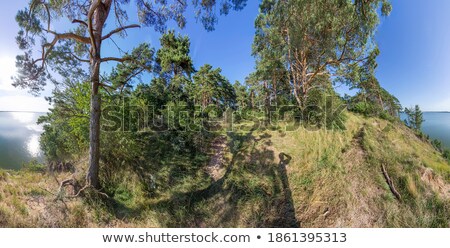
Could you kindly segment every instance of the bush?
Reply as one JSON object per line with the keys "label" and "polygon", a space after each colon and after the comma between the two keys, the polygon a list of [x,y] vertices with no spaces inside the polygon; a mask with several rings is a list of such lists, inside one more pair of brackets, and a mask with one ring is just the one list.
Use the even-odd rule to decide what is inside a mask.
{"label": "bush", "polygon": [[370,104],[366,102],[359,102],[351,106],[350,110],[353,112],[361,114],[365,116],[369,116],[373,114],[373,106]]}
{"label": "bush", "polygon": [[313,127],[322,128],[332,129],[345,130],[345,125],[346,117],[344,111],[346,107],[345,103],[333,91],[318,88],[310,91],[308,98],[307,97],[306,108],[302,111],[303,119],[309,127]]}
{"label": "bush", "polygon": [[60,91],[55,91],[51,101],[55,103],[50,112],[38,119],[38,123],[44,125],[44,131],[41,135],[40,142],[40,146],[46,158],[50,162],[69,160],[87,150],[89,139],[89,114],[90,110],[89,99],[89,83],[82,83],[80,84],[75,84]]}
{"label": "bush", "polygon": [[442,142],[436,139],[435,139],[431,141],[431,143],[435,149],[439,151],[439,152],[443,152],[442,143]]}
{"label": "bush", "polygon": [[443,153],[443,157],[449,161],[450,164],[450,150],[449,149],[445,149]]}
{"label": "bush", "polygon": [[23,164],[23,169],[32,172],[45,172],[46,170],[46,166],[42,164],[35,160],[33,160],[27,163]]}
{"label": "bush", "polygon": [[0,170],[0,181],[6,181],[8,177],[8,173],[5,171],[1,169]]}

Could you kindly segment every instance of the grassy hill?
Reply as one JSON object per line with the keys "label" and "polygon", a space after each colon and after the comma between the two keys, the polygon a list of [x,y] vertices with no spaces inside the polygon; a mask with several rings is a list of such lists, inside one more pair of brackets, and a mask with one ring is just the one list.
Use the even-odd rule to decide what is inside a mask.
{"label": "grassy hill", "polygon": [[155,174],[156,188],[152,193],[148,193],[139,173],[129,170],[117,171],[114,176],[122,182],[108,196],[98,196],[95,192],[85,191],[82,197],[71,197],[70,187],[58,192],[60,181],[70,177],[82,177],[87,161],[82,159],[75,165],[78,172],[73,175],[68,173],[50,174],[37,166],[19,171],[0,171],[0,226],[54,227],[280,227],[450,227],[450,165],[430,144],[421,140],[405,126],[374,118],[367,118],[349,113],[345,131],[316,130],[310,131],[303,128],[293,132],[251,130],[222,133],[213,142],[208,156],[203,159],[175,156],[159,162],[163,168]]}

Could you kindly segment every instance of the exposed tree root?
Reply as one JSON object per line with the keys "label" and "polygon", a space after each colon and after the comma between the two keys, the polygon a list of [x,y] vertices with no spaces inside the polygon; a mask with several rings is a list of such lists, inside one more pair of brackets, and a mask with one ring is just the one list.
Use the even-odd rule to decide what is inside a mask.
{"label": "exposed tree root", "polygon": [[396,189],[390,177],[389,176],[385,167],[384,164],[381,164],[381,166],[382,172],[388,184],[391,191],[397,199],[397,200],[401,201],[401,196]]}
{"label": "exposed tree root", "polygon": [[[61,182],[60,185],[58,192],[56,195],[56,197],[55,201],[60,200],[64,198],[76,198],[80,196],[85,190],[90,189],[91,189],[97,193],[107,198],[110,198],[107,194],[96,189],[91,185],[90,184],[86,184],[86,185],[80,188],[80,185],[74,178],[70,178]],[[71,185],[76,193],[66,196],[63,195],[64,189],[65,187]]]}

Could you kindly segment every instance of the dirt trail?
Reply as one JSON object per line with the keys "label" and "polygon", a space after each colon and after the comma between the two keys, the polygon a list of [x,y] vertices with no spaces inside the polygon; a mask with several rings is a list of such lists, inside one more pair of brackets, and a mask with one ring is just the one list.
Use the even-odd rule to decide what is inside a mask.
{"label": "dirt trail", "polygon": [[345,167],[348,184],[348,196],[350,196],[346,208],[346,213],[337,220],[335,225],[338,227],[373,227],[378,226],[379,216],[381,215],[380,211],[376,206],[375,200],[381,196],[383,192],[376,184],[367,172],[368,168],[364,166],[366,158],[366,154],[361,144],[363,138],[357,135],[352,142],[352,146],[344,155]]}
{"label": "dirt trail", "polygon": [[226,136],[218,136],[218,137],[214,139],[211,145],[211,158],[206,168],[206,172],[210,175],[213,180],[216,181],[221,178],[225,170],[224,167],[224,158],[226,146],[227,138]]}

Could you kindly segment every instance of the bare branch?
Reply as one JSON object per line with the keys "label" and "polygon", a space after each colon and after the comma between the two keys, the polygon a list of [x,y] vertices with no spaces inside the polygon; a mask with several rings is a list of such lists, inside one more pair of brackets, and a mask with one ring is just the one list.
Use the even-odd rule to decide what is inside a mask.
{"label": "bare branch", "polygon": [[114,86],[113,88],[112,86],[105,83],[101,83],[100,81],[99,85],[105,88],[109,88],[114,90]]}
{"label": "bare branch", "polygon": [[43,30],[51,34],[55,35],[55,39],[59,40],[66,39],[71,39],[80,42],[80,43],[89,44],[89,38],[87,37],[81,36],[74,33],[58,33],[52,30],[46,29]]}
{"label": "bare branch", "polygon": [[[58,39],[56,35],[51,43],[47,43],[42,45],[42,53],[41,58],[38,59],[33,61],[33,64],[38,63],[36,62],[42,61],[42,63],[41,67],[37,73],[35,74],[38,75],[44,68],[44,66],[46,62],[46,59],[49,54],[53,49],[59,39]],[[47,50],[44,49],[47,48]]]}
{"label": "bare branch", "polygon": [[184,7],[186,4],[180,0],[177,0],[178,3]]}
{"label": "bare branch", "polygon": [[84,21],[76,19],[75,19],[71,22],[74,23],[78,23],[83,25],[87,27],[88,27],[88,24]]}
{"label": "bare branch", "polygon": [[138,70],[134,73],[128,76],[127,79],[125,79],[122,85],[120,91],[120,93],[121,95],[126,85],[131,79],[132,78],[136,76],[145,70],[146,69],[142,68]]}
{"label": "bare branch", "polygon": [[88,26],[90,38],[90,42],[92,47],[94,50],[95,52],[97,49],[95,42],[93,28],[93,22],[92,18],[95,11],[100,5],[101,4],[101,0],[96,0],[91,6],[89,10],[87,18],[88,20]]}
{"label": "bare branch", "polygon": [[[42,64],[38,70],[35,74],[35,77],[41,73],[45,68],[46,61],[48,56],[53,49],[56,44],[59,40],[67,39],[71,39],[84,43],[89,43],[89,39],[87,37],[83,37],[72,33],[67,33],[59,34],[53,31],[49,30],[44,30],[50,33],[55,35],[53,40],[49,43],[46,43],[42,45],[42,51],[41,58],[37,59],[33,61],[33,64],[35,64],[42,61]],[[88,62],[90,61],[79,58],[73,54],[72,54],[74,57],[80,61],[84,62]]]}
{"label": "bare branch", "polygon": [[141,26],[137,24],[134,24],[130,25],[117,28],[113,30],[109,33],[106,35],[102,37],[102,40],[108,39],[110,37],[115,34],[127,29],[132,28],[140,28]]}
{"label": "bare branch", "polygon": [[81,62],[90,63],[90,60],[81,58],[77,56],[77,55],[72,52],[69,52],[71,56],[75,58],[77,60]]}
{"label": "bare branch", "polygon": [[56,36],[59,40],[62,39],[71,39],[77,41],[81,43],[89,44],[89,38],[74,34],[75,33],[65,33],[61,34],[57,34]]}
{"label": "bare branch", "polygon": [[130,57],[124,57],[120,58],[114,57],[105,57],[101,59],[101,62],[115,61],[118,62],[123,63],[123,62],[132,60],[132,58]]}
{"label": "bare branch", "polygon": [[384,165],[385,164],[381,164],[381,169],[387,183],[391,191],[394,195],[398,201],[401,201],[401,196],[396,189],[393,183],[393,182],[389,176],[387,171]]}
{"label": "bare branch", "polygon": [[87,59],[83,59],[78,57],[72,53],[72,56],[76,59],[81,62],[90,63],[90,60]]}
{"label": "bare branch", "polygon": [[35,1],[33,2],[32,2],[29,13],[33,12],[36,6],[36,5],[41,4],[43,5],[47,13],[47,25],[48,29],[50,29],[51,17],[49,8],[47,3],[44,2],[46,1]]}

